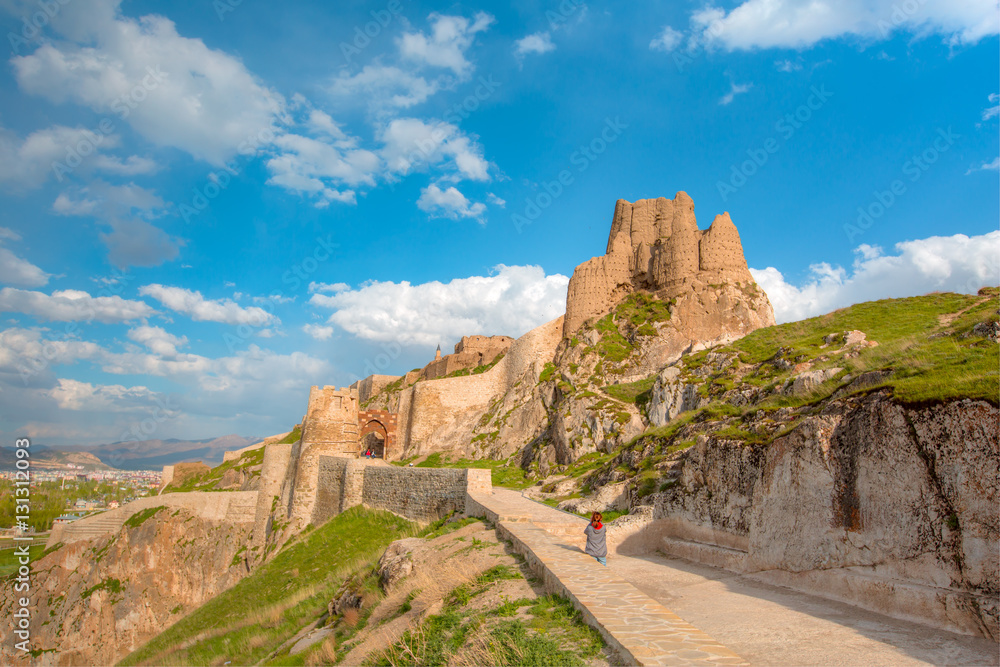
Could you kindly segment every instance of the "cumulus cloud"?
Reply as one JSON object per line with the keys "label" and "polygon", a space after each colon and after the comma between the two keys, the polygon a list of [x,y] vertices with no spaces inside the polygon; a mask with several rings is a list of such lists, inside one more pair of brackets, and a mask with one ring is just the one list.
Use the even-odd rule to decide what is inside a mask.
{"label": "cumulus cloud", "polygon": [[171,310],[187,316],[196,321],[208,321],[231,325],[246,325],[260,327],[281,324],[279,319],[258,306],[242,307],[230,299],[208,300],[200,292],[178,287],[151,284],[139,288],[140,295],[152,297]]}
{"label": "cumulus cloud", "polygon": [[493,275],[456,279],[446,283],[436,281],[417,285],[406,282],[371,282],[356,289],[341,291],[333,295],[314,294],[309,302],[315,306],[334,310],[328,322],[360,338],[375,341],[394,341],[406,345],[434,345],[472,333],[518,336],[564,313],[568,277],[557,274],[547,276],[539,266],[510,266],[498,265]]}
{"label": "cumulus cloud", "polygon": [[104,296],[94,297],[86,292],[78,290],[68,290],[54,291],[51,295],[35,291],[30,291],[7,287],[0,290],[0,312],[15,312],[30,315],[40,320],[53,321],[96,321],[104,323],[116,323],[127,322],[149,317],[158,312],[144,302],[123,299],[118,296]]}
{"label": "cumulus cloud", "polygon": [[353,186],[364,185],[375,186],[374,174],[380,165],[379,156],[367,150],[338,148],[337,143],[343,146],[350,143],[346,138],[331,142],[294,134],[285,134],[276,138],[274,143],[281,152],[266,163],[271,176],[267,183],[281,186],[293,191],[317,195],[320,207],[335,201],[352,204],[356,203],[356,192],[352,189],[336,189],[342,185]]}
{"label": "cumulus cloud", "polygon": [[405,175],[418,168],[441,164],[452,169],[455,180],[463,178],[478,181],[489,180],[489,164],[483,156],[482,148],[454,125],[441,121],[426,122],[415,118],[401,118],[391,121],[381,132],[379,138],[384,144],[381,154],[391,172]]}
{"label": "cumulus cloud", "polygon": [[401,56],[421,65],[449,69],[457,76],[463,77],[469,74],[473,65],[466,59],[466,51],[471,47],[476,34],[486,30],[494,21],[494,17],[484,12],[478,12],[471,21],[463,16],[451,16],[434,13],[430,15],[431,30],[429,35],[422,32],[405,33],[396,41]]}
{"label": "cumulus cloud", "polygon": [[178,352],[177,348],[187,345],[187,337],[179,337],[169,333],[160,327],[144,325],[130,329],[128,333],[128,338],[143,345],[155,354],[164,357],[175,357]]}
{"label": "cumulus cloud", "polygon": [[316,340],[324,341],[330,339],[334,333],[334,328],[331,326],[311,324],[307,324],[302,327],[302,329],[305,333]]}
{"label": "cumulus cloud", "polygon": [[417,202],[418,208],[432,215],[454,219],[461,218],[474,218],[481,221],[482,215],[486,209],[485,203],[471,203],[458,189],[452,186],[443,191],[437,184],[432,184],[421,190],[421,195]]}
{"label": "cumulus cloud", "polygon": [[551,35],[549,31],[543,31],[530,34],[520,39],[515,42],[514,52],[517,57],[522,58],[527,55],[532,54],[544,54],[555,50],[556,46],[551,39]]}
{"label": "cumulus cloud", "polygon": [[920,35],[935,33],[943,35],[950,44],[973,44],[985,37],[998,33],[997,0],[926,0],[906,4],[893,0],[746,0],[730,11],[708,6],[692,14],[691,21],[695,39],[731,50],[761,48],[807,48],[823,40],[853,35],[868,39],[885,39],[898,30]]}
{"label": "cumulus cloud", "polygon": [[375,64],[366,66],[356,74],[343,73],[334,79],[328,90],[337,99],[354,102],[358,99],[366,100],[372,110],[377,111],[387,108],[394,109],[405,109],[423,102],[440,89],[441,83],[437,80],[428,81],[424,76],[406,71],[398,67]]}
{"label": "cumulus cloud", "polygon": [[7,228],[0,227],[0,283],[25,287],[40,287],[47,283],[50,275],[38,267],[24,259],[17,256],[7,248],[2,247],[2,243],[6,240],[20,240],[20,236],[15,232]]}
{"label": "cumulus cloud", "polygon": [[668,25],[664,27],[661,31],[649,44],[649,48],[654,51],[667,52],[671,52],[679,46],[683,38],[683,34]]}
{"label": "cumulus cloud", "polygon": [[97,385],[70,379],[60,378],[57,385],[47,392],[60,409],[76,411],[146,412],[151,406],[164,404],[159,394],[143,386],[126,387],[122,385]]}
{"label": "cumulus cloud", "polygon": [[46,42],[32,53],[10,59],[21,90],[57,103],[74,102],[122,119],[153,144],[178,148],[218,166],[237,152],[239,145],[271,128],[284,109],[284,98],[258,82],[237,58],[206,46],[202,40],[179,36],[174,23],[161,15],[147,15],[138,20],[120,15],[119,0],[95,0],[89,3],[66,3],[50,23],[63,40]]}
{"label": "cumulus cloud", "polygon": [[800,285],[790,284],[777,268],[751,269],[754,278],[768,295],[774,308],[776,320],[780,323],[798,320],[819,315],[856,303],[872,300],[920,295],[934,291],[973,293],[981,287],[1000,283],[1000,230],[983,235],[970,237],[962,234],[946,237],[934,237],[896,243],[896,255],[885,255],[881,248],[863,245],[856,250],[856,258],[851,271],[824,262],[810,266],[810,276]]}
{"label": "cumulus cloud", "polygon": [[723,106],[730,104],[734,100],[735,96],[747,93],[753,86],[753,83],[743,84],[737,84],[732,81],[730,91],[720,99],[719,104]]}
{"label": "cumulus cloud", "polygon": [[[54,176],[53,163],[65,163],[69,154],[81,147],[88,151],[100,151],[115,147],[118,141],[115,135],[100,136],[87,129],[57,125],[31,133],[23,141],[9,130],[0,127],[0,182],[11,188],[24,190],[40,187],[50,176]],[[80,163],[88,169],[100,168],[109,171],[120,170],[126,164],[117,159],[99,153],[95,156]]]}

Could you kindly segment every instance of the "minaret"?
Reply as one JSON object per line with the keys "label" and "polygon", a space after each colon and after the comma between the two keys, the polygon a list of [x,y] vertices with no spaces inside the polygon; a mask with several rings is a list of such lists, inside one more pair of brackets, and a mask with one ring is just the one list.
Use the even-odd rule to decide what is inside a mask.
{"label": "minaret", "polygon": [[440,343],[437,347],[434,361],[439,361],[441,358],[441,350]]}

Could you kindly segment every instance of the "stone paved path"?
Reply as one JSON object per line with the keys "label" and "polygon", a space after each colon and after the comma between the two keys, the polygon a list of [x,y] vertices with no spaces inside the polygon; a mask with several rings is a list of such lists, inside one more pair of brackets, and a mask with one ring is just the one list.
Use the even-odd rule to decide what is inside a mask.
{"label": "stone paved path", "polygon": [[496,488],[492,495],[471,495],[471,500],[482,508],[482,513],[496,525],[499,537],[511,540],[515,549],[527,559],[529,565],[543,580],[548,589],[566,596],[580,610],[587,622],[597,629],[625,661],[639,665],[747,665],[742,658],[705,633],[679,617],[664,606],[582,552],[577,544],[587,521],[524,498],[517,492]]}
{"label": "stone paved path", "polygon": [[500,536],[511,541],[549,588],[572,600],[584,616],[626,660],[638,664],[677,665],[739,664],[843,666],[864,665],[1000,665],[998,645],[988,639],[963,636],[869,612],[850,605],[763,583],[747,576],[658,554],[611,557],[607,571],[581,551],[586,520],[525,498],[516,492],[495,487],[493,495],[471,496],[480,513],[496,524]]}

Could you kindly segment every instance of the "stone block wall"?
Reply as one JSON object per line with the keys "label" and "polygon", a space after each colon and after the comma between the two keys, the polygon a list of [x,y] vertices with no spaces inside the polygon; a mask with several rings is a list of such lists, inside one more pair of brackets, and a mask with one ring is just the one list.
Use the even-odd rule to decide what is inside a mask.
{"label": "stone block wall", "polygon": [[465,512],[467,493],[492,493],[491,472],[487,470],[408,468],[389,466],[377,461],[331,457],[320,457],[317,496],[309,522],[318,525],[351,507],[361,505],[371,508],[387,510],[415,521],[426,523],[439,519],[454,511]]}
{"label": "stone block wall", "polygon": [[430,522],[443,517],[452,512],[464,512],[467,487],[467,471],[462,469],[405,468],[373,466],[365,468],[361,503],[367,507],[387,510],[419,522]]}
{"label": "stone block wall", "polygon": [[255,511],[253,546],[264,546],[271,524],[272,510],[275,506],[275,498],[280,498],[282,488],[292,456],[293,444],[268,444],[265,449],[260,478],[260,483]]}
{"label": "stone block wall", "polygon": [[349,386],[351,390],[357,391],[360,403],[363,404],[378,393],[388,385],[400,379],[401,376],[383,375],[376,374],[369,376]]}

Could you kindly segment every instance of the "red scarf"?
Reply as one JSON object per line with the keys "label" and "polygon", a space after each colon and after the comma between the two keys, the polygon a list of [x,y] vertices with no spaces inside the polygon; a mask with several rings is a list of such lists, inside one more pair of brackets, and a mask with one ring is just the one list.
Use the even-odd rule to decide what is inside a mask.
{"label": "red scarf", "polygon": [[[604,525],[600,522],[599,522],[595,525],[597,526],[594,526],[595,530],[600,530],[603,526]],[[593,527],[593,524],[591,524],[592,525]]]}

